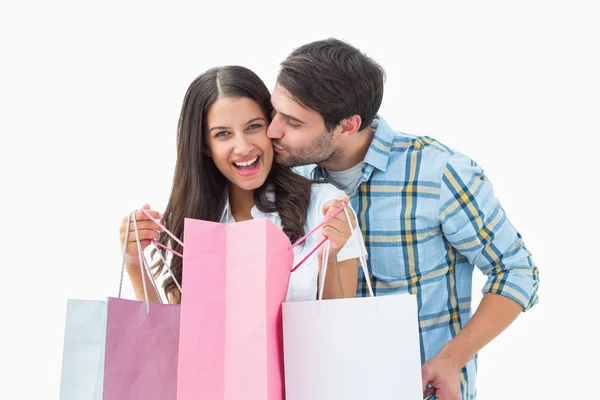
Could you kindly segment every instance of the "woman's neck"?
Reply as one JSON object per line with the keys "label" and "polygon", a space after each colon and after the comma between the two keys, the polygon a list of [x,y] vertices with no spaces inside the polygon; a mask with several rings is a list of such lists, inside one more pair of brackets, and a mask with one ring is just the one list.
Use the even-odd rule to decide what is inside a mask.
{"label": "woman's neck", "polygon": [[250,191],[242,189],[232,183],[228,183],[228,193],[231,212],[236,222],[239,222],[253,219],[251,211],[255,204],[254,201],[254,191],[250,189]]}

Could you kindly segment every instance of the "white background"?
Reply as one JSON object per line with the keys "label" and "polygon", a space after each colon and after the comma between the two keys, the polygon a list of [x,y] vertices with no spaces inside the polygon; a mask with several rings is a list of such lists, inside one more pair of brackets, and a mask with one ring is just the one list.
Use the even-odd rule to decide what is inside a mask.
{"label": "white background", "polygon": [[[388,75],[381,113],[396,130],[419,135],[429,135],[472,157],[484,167],[511,221],[518,228],[541,270],[540,302],[480,353],[479,398],[487,400],[597,397],[598,334],[593,327],[598,320],[598,175],[596,137],[600,132],[598,13],[583,2],[440,2],[396,3],[394,8],[374,0],[359,3],[345,2],[197,2],[193,5],[158,2],[109,2],[25,1],[0,7],[0,153],[3,273],[0,324],[0,399],[58,399],[66,298],[100,299],[117,293],[120,256],[117,230],[123,215],[145,202],[162,211],[168,199],[174,165],[176,124],[184,92],[195,76],[215,65],[240,64],[254,69],[272,89],[279,63],[295,46],[331,36],[349,40],[383,65]],[[478,303],[484,279],[476,270],[474,298]]]}

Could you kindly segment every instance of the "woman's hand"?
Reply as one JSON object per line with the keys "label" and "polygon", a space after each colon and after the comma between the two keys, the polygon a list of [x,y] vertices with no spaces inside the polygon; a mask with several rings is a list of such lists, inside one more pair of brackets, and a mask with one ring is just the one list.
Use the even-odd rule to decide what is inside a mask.
{"label": "woman's hand", "polygon": [[[344,209],[322,227],[319,235],[321,238],[326,237],[330,239],[330,247],[328,256],[330,259],[336,257],[352,235],[353,229],[351,231]],[[343,196],[337,199],[329,201],[323,206],[323,213],[326,220],[328,218],[343,206],[343,204],[348,204],[350,200],[348,196]],[[356,228],[356,221],[352,212],[347,212],[351,220],[352,227]],[[326,244],[324,244],[319,249],[319,257],[322,257]]]}
{"label": "woman's hand", "polygon": [[[138,232],[142,250],[146,248],[151,243],[151,239],[159,239],[161,228],[140,210],[138,210],[135,215],[136,217]],[[133,219],[132,217],[129,223],[129,234],[127,244],[125,251],[125,263],[127,268],[136,268],[140,266],[136,237]],[[123,218],[120,228],[120,237],[121,249],[124,245],[129,215]],[[141,207],[146,210],[155,219],[160,220],[163,216],[157,211],[151,210],[149,204],[145,204]]]}

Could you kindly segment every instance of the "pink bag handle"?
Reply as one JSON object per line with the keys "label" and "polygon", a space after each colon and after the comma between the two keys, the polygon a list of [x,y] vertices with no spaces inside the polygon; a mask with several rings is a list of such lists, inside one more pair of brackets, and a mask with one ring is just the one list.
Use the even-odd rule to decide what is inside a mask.
{"label": "pink bag handle", "polygon": [[[183,293],[182,287],[175,276],[166,260],[163,256],[160,250],[158,253],[162,261],[168,272],[171,276],[175,284],[181,293]],[[143,207],[140,211],[141,211],[154,222],[178,242],[183,245],[183,243],[174,235],[169,231],[168,231],[164,225],[150,215]],[[159,242],[154,239],[151,239],[151,242],[158,246],[163,248],[181,257],[183,257],[181,254],[173,250]],[[129,220],[133,215],[133,220],[136,231],[136,238],[137,236],[137,223],[134,210],[131,215],[130,213]],[[145,255],[143,255],[146,267],[148,274],[152,277],[152,275],[150,271],[149,264],[145,259]],[[158,290],[155,282],[152,278],[152,282],[157,293],[158,294]],[[126,234],[126,242],[129,232],[129,224]],[[158,296],[162,304],[162,300],[159,294]],[[138,243],[138,248],[140,248],[140,243]],[[145,283],[144,279],[142,283]],[[122,276],[121,279],[122,282]]]}
{"label": "pink bag handle", "polygon": [[184,243],[179,239],[172,233],[159,221],[150,215],[146,209],[142,208],[143,209],[140,209],[146,216],[154,222],[166,233],[174,240],[183,247],[184,247]]}
{"label": "pink bag handle", "polygon": [[162,248],[170,252],[175,255],[180,256],[178,257],[183,258],[183,255],[176,251],[166,246],[154,239],[151,239],[151,242],[157,246]]}
{"label": "pink bag handle", "polygon": [[[293,244],[288,247],[288,250],[291,250],[299,245],[307,239],[311,235],[331,220],[346,208],[349,203],[342,202],[342,206],[331,215],[309,232]],[[154,222],[167,234],[183,247],[185,244],[172,233],[160,222],[149,214],[146,210],[142,208],[141,211],[150,219]],[[292,268],[291,272],[293,272],[297,269],[329,239],[325,236],[322,241],[314,248],[299,262]],[[182,258],[183,258],[183,255],[157,241],[152,238],[152,243]]]}
{"label": "pink bag handle", "polygon": [[[290,250],[297,246],[301,243],[306,240],[307,237],[311,235],[332,219],[338,214],[344,210],[349,203],[342,202],[342,206],[337,210],[333,214],[318,225],[314,229],[309,232],[288,248]],[[327,242],[328,238],[324,237],[322,241],[314,248],[299,262],[292,268],[291,272],[293,272],[299,268],[306,260],[326,242]]]}
{"label": "pink bag handle", "polygon": [[[166,233],[174,240],[184,248],[184,243],[172,233],[159,221],[150,215],[146,210],[142,208],[141,211],[150,219],[155,223]],[[151,242],[160,247],[182,258],[183,258],[183,255],[170,248],[166,246],[154,239],[151,239]]]}

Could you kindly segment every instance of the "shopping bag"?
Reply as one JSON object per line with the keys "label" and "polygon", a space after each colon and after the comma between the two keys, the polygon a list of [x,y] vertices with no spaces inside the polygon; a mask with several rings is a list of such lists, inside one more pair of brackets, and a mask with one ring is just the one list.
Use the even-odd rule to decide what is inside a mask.
{"label": "shopping bag", "polygon": [[322,300],[322,293],[326,271],[328,249],[325,249],[319,296],[317,301],[283,303],[283,318],[286,400],[320,400],[343,399],[347,400],[380,399],[422,400],[420,344],[419,339],[418,308],[416,296],[404,294],[374,297],[365,258],[361,257],[360,263],[372,297]]}
{"label": "shopping bag", "polygon": [[147,213],[148,217],[160,226],[162,230],[183,247],[183,254],[178,253],[160,243],[154,243],[183,258],[183,275],[186,291],[181,300],[177,399],[240,400],[280,400],[284,399],[283,352],[281,306],[286,297],[291,272],[295,270],[323,244],[323,240],[292,268],[294,257],[293,249],[345,208],[345,204],[292,246],[283,231],[266,218],[231,224],[223,224],[186,218],[184,222],[185,244]]}
{"label": "shopping bag", "polygon": [[[95,400],[176,399],[178,337],[179,323],[179,305],[152,304],[148,303],[148,290],[144,282],[145,302],[121,299],[121,293],[125,261],[123,252],[123,258],[118,298],[109,297],[106,301],[68,300],[61,381],[61,400],[74,400],[91,399]],[[140,272],[143,278],[144,270],[152,278],[148,263],[141,249],[134,211],[128,219],[133,219],[140,258]],[[151,279],[154,291],[158,294],[156,283]],[[125,242],[129,235],[129,222]]]}
{"label": "shopping bag", "polygon": [[151,281],[154,289],[160,300],[161,298],[142,250],[138,234],[135,212],[132,214],[140,262],[145,301],[143,302],[109,297],[107,308],[106,348],[104,368],[104,400],[170,400],[176,398],[179,329],[180,305],[162,304],[150,304],[148,300],[148,292],[143,274],[144,268]]}
{"label": "shopping bag", "polygon": [[109,297],[107,315],[106,348],[104,371],[104,400],[158,399],[176,399],[178,343],[179,336],[179,306],[167,304],[150,304],[148,312],[143,302]]}
{"label": "shopping bag", "polygon": [[181,311],[179,353],[178,400],[200,399],[219,400],[279,400],[284,399],[281,306],[286,297],[293,257],[288,237],[268,219],[258,219],[227,225],[186,218],[184,225],[183,279],[186,293],[182,296]]}
{"label": "shopping bag", "polygon": [[60,400],[79,400],[83,399],[102,400],[106,319],[106,301],[68,299],[67,301],[60,389]]}

